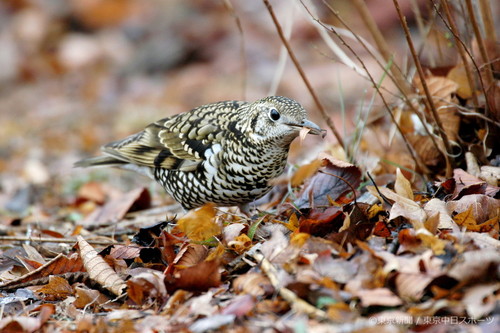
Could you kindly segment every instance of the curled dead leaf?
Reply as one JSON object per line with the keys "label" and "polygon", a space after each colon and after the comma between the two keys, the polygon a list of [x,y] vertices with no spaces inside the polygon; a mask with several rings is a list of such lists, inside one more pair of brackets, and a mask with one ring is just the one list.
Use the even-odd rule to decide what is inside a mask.
{"label": "curled dead leaf", "polygon": [[80,255],[83,261],[84,266],[91,279],[95,281],[114,294],[118,296],[122,295],[126,286],[125,281],[106,263],[102,257],[100,257],[93,247],[80,236],[77,236]]}

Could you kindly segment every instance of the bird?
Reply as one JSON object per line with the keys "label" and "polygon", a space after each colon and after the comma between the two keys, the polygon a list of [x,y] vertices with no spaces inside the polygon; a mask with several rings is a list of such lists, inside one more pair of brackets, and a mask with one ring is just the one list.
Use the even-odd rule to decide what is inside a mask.
{"label": "bird", "polygon": [[324,136],[326,131],[308,119],[306,110],[295,100],[281,96],[269,96],[253,102],[230,100],[203,105],[186,112],[162,119],[148,125],[145,129],[122,140],[112,142],[101,147],[102,155],[81,160],[75,163],[75,167],[112,166],[139,172],[157,181],[186,211],[211,203],[220,206],[244,206],[263,196],[271,190],[272,186],[271,180],[281,175],[285,169],[291,142],[304,130],[306,133]]}

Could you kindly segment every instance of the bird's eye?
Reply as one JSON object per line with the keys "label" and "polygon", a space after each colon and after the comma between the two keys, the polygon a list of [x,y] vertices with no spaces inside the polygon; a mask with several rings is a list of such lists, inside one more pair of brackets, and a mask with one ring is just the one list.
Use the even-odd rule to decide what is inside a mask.
{"label": "bird's eye", "polygon": [[269,112],[269,116],[271,120],[276,121],[280,119],[280,114],[275,108],[271,108]]}

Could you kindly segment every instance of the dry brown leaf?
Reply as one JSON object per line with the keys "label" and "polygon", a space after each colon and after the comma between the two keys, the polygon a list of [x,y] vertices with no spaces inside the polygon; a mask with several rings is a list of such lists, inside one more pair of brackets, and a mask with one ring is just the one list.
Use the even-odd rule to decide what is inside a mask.
{"label": "dry brown leaf", "polygon": [[348,261],[344,259],[334,259],[330,254],[321,255],[314,261],[313,268],[320,276],[327,277],[336,282],[341,283],[346,283],[354,278],[359,268],[359,264],[352,261]]}
{"label": "dry brown leaf", "polygon": [[146,188],[138,188],[122,195],[109,201],[101,208],[94,211],[81,222],[84,225],[99,225],[111,222],[116,222],[122,219],[128,212],[149,208],[151,203],[151,198],[149,192]]}
{"label": "dry brown leaf", "polygon": [[223,239],[226,244],[236,239],[236,237],[240,235],[240,234],[246,226],[242,223],[233,223],[228,225],[223,228]]}
{"label": "dry brown leaf", "polygon": [[[415,229],[419,229],[424,227],[423,223],[427,220],[427,215],[420,205],[414,201],[401,196],[395,193],[389,189],[384,187],[379,188],[381,193],[389,199],[394,201],[394,205],[391,207],[389,219],[392,220],[400,216],[407,218],[413,225]],[[376,191],[370,187],[369,189],[372,194]]]}
{"label": "dry brown leaf", "polygon": [[399,273],[396,277],[395,282],[398,294],[398,295],[404,299],[412,301],[418,301],[422,298],[425,289],[433,279],[433,277],[424,274],[414,273]]}
{"label": "dry brown leaf", "polygon": [[351,191],[359,186],[361,179],[361,172],[359,168],[354,165],[335,159],[329,155],[325,154],[321,154],[322,166],[317,173],[308,180],[297,200],[295,201],[295,205],[300,208],[309,208],[315,206],[330,206],[332,201],[336,201],[345,193]]}
{"label": "dry brown leaf", "polygon": [[483,280],[488,277],[491,279],[496,280],[496,276],[487,276],[486,274],[489,272],[497,271],[500,264],[500,257],[497,249],[482,249],[480,250],[470,251],[462,253],[462,254],[448,272],[447,275],[461,282],[467,282],[481,279]]}
{"label": "dry brown leaf", "polygon": [[156,270],[143,268],[138,273],[134,273],[134,269],[130,272],[131,278],[127,282],[127,296],[138,305],[147,304],[153,301],[157,301],[161,303],[165,302],[168,297],[168,294],[165,285],[163,273]]}
{"label": "dry brown leaf", "polygon": [[104,204],[106,197],[106,193],[103,187],[102,183],[96,182],[88,182],[81,186],[78,191],[77,196],[77,200],[89,200],[95,202],[99,204]]}
{"label": "dry brown leaf", "polygon": [[228,243],[228,247],[235,251],[236,253],[241,254],[242,254],[248,250],[253,246],[252,240],[245,234],[240,234],[236,239]]}
{"label": "dry brown leaf", "polygon": [[193,244],[186,243],[179,251],[173,263],[176,267],[181,268],[190,267],[196,265],[206,259],[208,254],[208,250],[206,246],[199,244]]}
{"label": "dry brown leaf", "polygon": [[167,290],[172,291],[172,290],[183,289],[191,291],[205,291],[214,287],[218,287],[221,283],[221,275],[219,270],[220,264],[220,260],[215,260],[211,261],[204,261],[196,265],[184,269],[176,270],[173,276],[173,282],[171,279],[167,280]]}
{"label": "dry brown leaf", "polygon": [[[443,126],[443,128],[450,140],[455,141],[458,136],[458,132],[460,123],[460,118],[455,107],[456,103],[453,98],[452,94],[456,92],[458,88],[458,84],[455,82],[444,77],[432,76],[425,79],[431,95],[437,112]],[[422,84],[418,76],[416,79],[416,85],[421,95],[424,95]]]}
{"label": "dry brown leaf", "polygon": [[81,236],[77,236],[80,255],[86,270],[89,274],[90,278],[95,281],[115,295],[119,296],[123,294],[126,284],[124,280],[118,276],[118,275],[98,254],[91,245],[86,242]]}
{"label": "dry brown leaf", "polygon": [[48,301],[57,301],[66,299],[69,296],[74,294],[73,289],[65,278],[58,276],[49,276],[49,283],[37,289],[37,292],[44,293],[44,299]]}
{"label": "dry brown leaf", "polygon": [[[439,218],[439,222],[436,228],[443,229],[451,229],[457,226],[451,217],[446,205],[445,201],[435,198],[433,198],[424,205],[424,211],[428,214],[429,218],[426,222],[427,224],[431,217],[436,216],[438,213]],[[432,232],[432,230],[428,230]]]}
{"label": "dry brown leaf", "polygon": [[430,166],[435,166],[439,164],[443,159],[442,154],[428,135],[410,134],[409,133],[408,138],[412,146],[413,146],[425,165]]}
{"label": "dry brown leaf", "polygon": [[72,303],[77,309],[81,309],[88,308],[93,305],[98,306],[110,300],[97,290],[91,289],[86,288],[88,287],[82,286],[75,286],[75,292],[76,300]]}
{"label": "dry brown leaf", "polygon": [[395,192],[399,195],[405,198],[412,200],[414,199],[413,192],[411,186],[411,184],[401,171],[400,168],[397,168],[396,173],[396,179],[394,187]]}
{"label": "dry brown leaf", "polygon": [[268,278],[260,273],[253,272],[255,273],[247,273],[239,276],[234,280],[233,284],[233,288],[236,293],[243,293],[258,297],[272,294],[274,291],[274,289]]}
{"label": "dry brown leaf", "polygon": [[251,295],[241,295],[237,296],[232,300],[231,300],[230,304],[221,310],[221,315],[234,315],[238,317],[244,316],[250,313],[255,307],[256,303],[256,298]]}
{"label": "dry brown leaf", "polygon": [[460,213],[471,209],[472,216],[476,222],[476,223],[480,224],[494,217],[498,216],[498,211],[500,208],[500,201],[485,195],[476,194],[472,195],[468,195],[463,197],[459,200],[451,201],[445,204],[449,212]]}
{"label": "dry brown leaf", "polygon": [[188,238],[194,241],[203,241],[221,233],[222,229],[215,221],[215,216],[216,212],[214,204],[208,203],[198,209],[189,211],[187,214],[178,220],[177,226],[181,231],[185,233]]}
{"label": "dry brown leaf", "polygon": [[465,195],[472,194],[484,194],[493,197],[500,191],[499,187],[488,184],[483,180],[468,173],[462,169],[458,168],[453,171],[453,177],[456,183],[456,187],[453,195],[453,199],[458,199]]}
{"label": "dry brown leaf", "polygon": [[60,253],[59,255],[44,265],[14,280],[7,281],[0,285],[1,288],[6,287],[34,280],[45,277],[51,275],[56,275],[73,272],[79,272],[84,270],[82,261],[77,254],[73,254],[68,257]]}
{"label": "dry brown leaf", "polygon": [[35,318],[27,316],[18,316],[12,317],[8,316],[0,320],[0,332],[37,332],[41,330],[43,325],[49,320],[51,315],[55,313],[55,306],[52,304],[43,304],[40,308],[39,315]]}

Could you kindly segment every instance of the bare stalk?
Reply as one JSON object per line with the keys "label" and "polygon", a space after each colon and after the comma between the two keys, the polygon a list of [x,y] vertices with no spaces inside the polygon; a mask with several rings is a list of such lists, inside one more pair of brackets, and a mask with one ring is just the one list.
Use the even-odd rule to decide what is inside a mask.
{"label": "bare stalk", "polygon": [[[433,99],[426,82],[425,74],[422,67],[414,46],[407,23],[406,18],[402,13],[397,0],[393,0],[394,5],[398,14],[400,22],[403,28],[407,42],[421,81],[426,96],[426,100],[430,111],[438,128],[441,137],[446,151],[444,155],[447,162],[447,165],[453,167],[454,164],[450,157],[452,152],[450,144],[446,133],[444,130],[443,126],[436,109]],[[447,167],[447,177],[451,177],[451,169]]]}
{"label": "bare stalk", "polygon": [[341,147],[345,147],[341,136],[335,127],[333,123],[319,99],[306,76],[291,47],[284,35],[283,31],[276,17],[271,5],[268,0],[263,0],[264,3],[270,14],[279,36],[282,42],[286,48],[291,59],[310,93],[323,118],[327,125],[329,127],[339,143]]}

